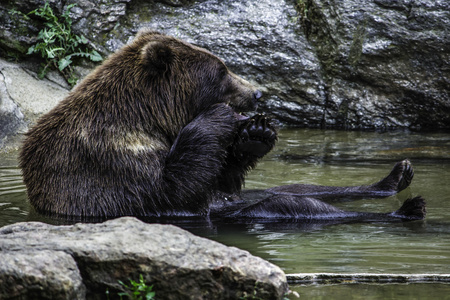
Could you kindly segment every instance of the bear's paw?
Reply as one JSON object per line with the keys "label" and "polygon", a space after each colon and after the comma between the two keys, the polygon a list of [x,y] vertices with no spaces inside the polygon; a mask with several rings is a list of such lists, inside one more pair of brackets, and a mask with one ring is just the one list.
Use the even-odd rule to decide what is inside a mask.
{"label": "bear's paw", "polygon": [[268,153],[273,147],[277,139],[277,133],[275,127],[271,124],[271,120],[264,115],[258,114],[242,123],[239,129],[239,137],[238,141],[237,150],[241,152],[259,157],[261,157]]}

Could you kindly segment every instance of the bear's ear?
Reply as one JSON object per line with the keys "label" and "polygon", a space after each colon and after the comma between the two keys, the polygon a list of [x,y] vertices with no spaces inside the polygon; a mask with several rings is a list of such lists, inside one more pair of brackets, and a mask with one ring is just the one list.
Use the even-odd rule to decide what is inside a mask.
{"label": "bear's ear", "polygon": [[143,64],[148,67],[150,74],[156,75],[166,71],[171,63],[173,59],[173,53],[171,48],[166,44],[162,42],[158,41],[153,41],[146,44],[141,53],[142,59]]}

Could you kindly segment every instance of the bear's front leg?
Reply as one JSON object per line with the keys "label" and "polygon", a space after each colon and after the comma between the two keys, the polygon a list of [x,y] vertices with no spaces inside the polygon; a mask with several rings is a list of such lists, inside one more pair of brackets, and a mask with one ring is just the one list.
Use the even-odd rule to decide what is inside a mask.
{"label": "bear's front leg", "polygon": [[272,150],[277,139],[277,133],[275,127],[270,123],[270,119],[263,115],[257,114],[251,118],[243,121],[239,121],[239,124],[234,143],[229,147],[227,156],[223,170],[218,180],[218,186],[220,191],[232,194],[240,192],[243,185],[245,176],[247,172],[256,166],[258,160]]}
{"label": "bear's front leg", "polygon": [[[166,198],[162,201],[168,204],[164,205],[178,211],[183,211],[195,214],[206,214],[211,196],[216,189],[217,179],[223,167],[227,154],[227,149],[234,140],[237,128],[237,120],[232,109],[224,104],[217,104],[204,111],[182,129],[173,144],[165,160],[163,176],[161,180]],[[164,214],[171,214],[167,210]]]}

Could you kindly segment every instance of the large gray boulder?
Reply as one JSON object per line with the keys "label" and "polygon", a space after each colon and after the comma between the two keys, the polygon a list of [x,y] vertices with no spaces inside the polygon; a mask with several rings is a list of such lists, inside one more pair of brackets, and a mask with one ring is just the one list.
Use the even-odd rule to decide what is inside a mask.
{"label": "large gray boulder", "polygon": [[130,6],[125,19],[129,25],[117,30],[126,34],[127,30],[135,31],[141,26],[147,26],[190,41],[208,49],[224,59],[231,69],[263,87],[267,100],[262,109],[275,115],[278,119],[291,124],[313,127],[360,128],[450,128],[450,2],[446,0],[343,0],[339,1],[321,0],[237,0],[231,1],[209,0],[177,7],[152,1]]}
{"label": "large gray boulder", "polygon": [[137,282],[141,273],[148,284],[153,284],[157,299],[238,299],[247,295],[255,296],[261,299],[282,299],[287,290],[286,275],[277,267],[245,251],[195,236],[182,229],[170,225],[148,224],[131,217],[126,217],[97,224],[78,224],[71,226],[55,226],[42,223],[20,223],[0,228],[0,298],[41,299],[104,299],[107,289],[112,297],[122,288],[118,280],[128,283],[130,278]]}

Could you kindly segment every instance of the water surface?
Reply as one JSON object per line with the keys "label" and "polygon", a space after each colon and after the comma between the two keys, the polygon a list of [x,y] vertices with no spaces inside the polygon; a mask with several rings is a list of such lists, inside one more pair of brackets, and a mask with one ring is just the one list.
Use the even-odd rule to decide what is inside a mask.
{"label": "water surface", "polygon": [[280,137],[276,149],[249,174],[246,184],[246,188],[264,188],[284,184],[303,183],[344,186],[349,185],[370,184],[387,175],[395,162],[408,158],[414,166],[415,176],[410,187],[395,196],[382,199],[369,199],[334,204],[344,209],[359,211],[386,212],[397,210],[407,198],[421,195],[426,199],[428,214],[425,221],[390,223],[344,224],[323,227],[318,225],[293,224],[278,229],[266,224],[248,224],[244,234],[236,236],[234,232],[221,234],[220,230],[214,238],[224,243],[246,249],[275,263],[283,268],[286,273],[309,272],[429,273],[450,273],[450,134],[445,133],[377,132],[353,132],[288,129],[280,131]]}
{"label": "water surface", "polygon": [[[271,224],[264,223],[242,224],[219,224],[203,227],[189,225],[183,226],[196,233],[229,245],[244,249],[279,266],[287,273],[329,272],[336,273],[450,273],[450,133],[418,133],[401,131],[380,133],[374,132],[354,132],[300,129],[282,129],[276,148],[247,176],[246,189],[266,188],[284,184],[301,183],[344,186],[374,183],[387,175],[396,162],[408,158],[414,166],[415,176],[410,187],[395,196],[382,199],[372,199],[335,203],[339,207],[348,210],[379,212],[389,212],[398,209],[406,198],[421,195],[426,199],[428,214],[425,221],[389,223],[354,223],[323,226],[319,224],[295,223]],[[296,286],[292,288],[308,299],[321,299],[333,294],[333,299],[348,299],[348,294],[361,295],[352,299],[389,299],[396,292],[396,299],[446,299],[450,284],[371,285]],[[0,226],[30,220],[52,221],[32,214],[17,164],[16,153],[0,154]],[[438,297],[431,292],[440,293]]]}

